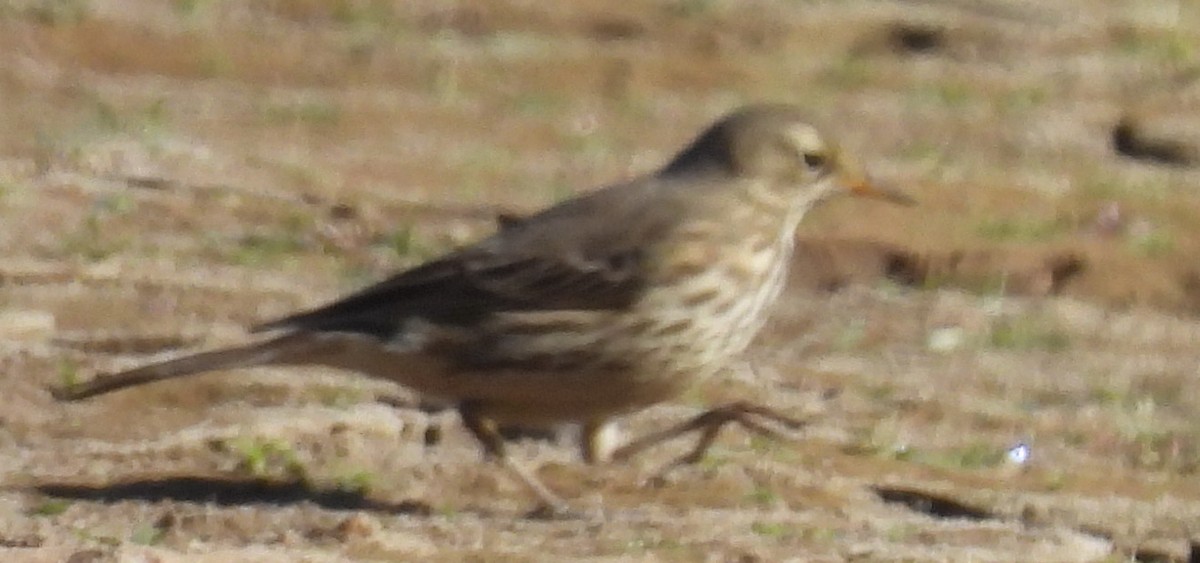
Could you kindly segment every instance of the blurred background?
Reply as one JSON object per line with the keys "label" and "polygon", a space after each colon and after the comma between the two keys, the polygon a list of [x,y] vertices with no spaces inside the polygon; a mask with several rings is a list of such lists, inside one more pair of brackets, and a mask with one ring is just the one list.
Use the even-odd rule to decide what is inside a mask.
{"label": "blurred background", "polygon": [[[957,559],[979,547],[987,560],[1132,556],[1185,559],[1200,533],[1200,429],[1194,418],[1200,333],[1200,4],[1191,0],[0,0],[0,443],[23,453],[0,465],[7,484],[92,475],[91,486],[112,483],[112,470],[246,472],[247,456],[335,463],[301,444],[328,439],[323,422],[276,442],[233,442],[251,405],[267,419],[332,421],[344,428],[392,419],[362,403],[381,389],[330,374],[301,381],[277,371],[154,387],[70,410],[52,403],[43,388],[141,361],[145,355],[241,339],[240,326],[329,298],[491,232],[499,213],[523,213],[601,185],[653,170],[713,119],[747,102],[783,101],[804,107],[877,177],[921,201],[919,209],[837,202],[811,215],[802,231],[789,304],[763,340],[767,379],[721,389],[817,404],[829,412],[819,453],[784,467],[841,459],[819,485],[772,476],[688,493],[636,490],[632,473],[610,476],[565,461],[546,478],[569,489],[606,491],[608,504],[657,507],[628,528],[608,527],[602,539],[563,538],[526,521],[519,537],[486,513],[463,516],[483,545],[455,532],[452,555],[537,557],[527,541],[578,555]],[[48,501],[39,493],[0,493],[2,549],[148,546],[164,558],[201,537],[212,552],[270,543],[255,534],[221,536],[221,519],[247,518],[215,510],[191,525],[158,525],[163,515],[193,510],[164,495],[119,509],[81,502],[62,505],[67,514],[38,515]],[[376,515],[366,523],[314,506],[242,522],[248,530],[283,526],[335,531],[283,541],[290,554],[334,558],[443,553],[445,544],[354,550],[403,531],[425,539],[436,519],[404,523]],[[519,505],[521,492],[490,481],[464,440],[460,456],[431,471],[418,457],[404,460],[445,483],[375,487],[433,504],[494,506],[481,488]],[[929,489],[970,505],[948,517],[977,523],[954,533],[917,508],[899,515],[896,505],[943,506],[931,501]],[[98,517],[146,522],[152,542],[119,527],[92,533],[117,540],[97,543],[69,532]],[[1036,436],[1030,460],[1053,459],[1039,469],[1016,470],[1003,452]],[[380,479],[417,479],[358,450],[364,472]],[[673,521],[698,500],[732,511]],[[736,527],[721,541],[705,536],[716,521]],[[326,481],[360,474],[340,467],[325,472]],[[732,447],[746,466],[758,450]],[[97,444],[130,440],[119,455]]]}
{"label": "blurred background", "polygon": [[[1200,76],[1195,49],[1200,10],[1194,3],[1166,0],[1041,2],[940,0],[838,2],[689,0],[544,6],[530,2],[265,1],[261,2],[59,0],[5,3],[1,118],[7,247],[19,253],[81,261],[169,252],[173,258],[241,265],[266,261],[276,271],[340,271],[353,281],[480,234],[496,210],[527,211],[586,189],[651,170],[713,118],[746,102],[785,101],[805,106],[880,178],[919,194],[925,206],[918,215],[857,207],[831,210],[806,225],[813,235],[897,244],[903,280],[1023,292],[1064,292],[1115,305],[1147,304],[1196,311],[1200,306],[1200,274],[1179,258],[1196,250],[1194,186],[1200,150],[1196,113]],[[853,244],[835,251],[868,268],[885,249]]]}

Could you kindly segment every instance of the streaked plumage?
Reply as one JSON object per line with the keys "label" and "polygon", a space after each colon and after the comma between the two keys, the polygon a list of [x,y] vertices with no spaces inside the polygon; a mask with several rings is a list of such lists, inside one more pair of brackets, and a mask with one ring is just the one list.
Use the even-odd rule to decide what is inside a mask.
{"label": "streaked plumage", "polygon": [[610,418],[671,399],[734,359],[762,326],[785,281],[796,226],[808,208],[842,190],[898,198],[876,190],[794,109],[787,106],[752,106],[718,121],[657,173],[630,182],[602,188],[521,219],[507,218],[498,233],[330,304],[255,327],[254,332],[274,332],[280,336],[242,347],[201,353],[97,379],[58,393],[62,399],[80,399],[147,382],[209,371],[264,365],[326,365],[393,381],[431,397],[453,402],[487,450],[503,459],[503,445],[495,431],[496,424],[537,425],[571,422],[584,424],[583,455],[591,461],[608,457],[598,438]]}

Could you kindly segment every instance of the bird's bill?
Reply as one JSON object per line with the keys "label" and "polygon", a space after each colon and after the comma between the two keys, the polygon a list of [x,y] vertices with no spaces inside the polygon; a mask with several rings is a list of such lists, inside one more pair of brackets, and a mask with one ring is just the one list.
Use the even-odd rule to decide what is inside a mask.
{"label": "bird's bill", "polygon": [[903,205],[916,205],[916,200],[903,192],[875,181],[864,175],[843,175],[841,183],[851,195],[859,197],[869,197],[884,200]]}

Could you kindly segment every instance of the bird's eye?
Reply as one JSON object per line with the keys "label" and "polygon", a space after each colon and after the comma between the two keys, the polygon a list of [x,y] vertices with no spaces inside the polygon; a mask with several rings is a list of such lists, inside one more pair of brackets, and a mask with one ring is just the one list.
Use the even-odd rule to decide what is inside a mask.
{"label": "bird's eye", "polygon": [[825,167],[827,160],[823,154],[810,152],[808,153],[804,153],[802,157],[805,164],[807,166],[814,169],[820,169]]}

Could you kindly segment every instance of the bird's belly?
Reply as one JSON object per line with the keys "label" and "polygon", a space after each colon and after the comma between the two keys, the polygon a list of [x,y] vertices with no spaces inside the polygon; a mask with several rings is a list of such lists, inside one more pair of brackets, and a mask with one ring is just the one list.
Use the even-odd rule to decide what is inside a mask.
{"label": "bird's belly", "polygon": [[459,334],[452,349],[442,349],[445,364],[428,377],[405,376],[409,384],[427,394],[456,402],[475,401],[483,415],[501,421],[528,424],[592,420],[626,413],[672,398],[687,388],[692,373],[679,373],[671,363],[662,361],[662,354],[641,340],[645,337],[630,331],[627,312],[559,311],[503,314],[477,332],[467,335]]}
{"label": "bird's belly", "polygon": [[626,413],[678,397],[696,383],[718,372],[743,351],[766,321],[768,309],[781,290],[786,274],[786,259],[757,261],[764,266],[739,272],[713,269],[679,285],[662,285],[648,291],[633,307],[620,311],[565,311],[507,314],[499,317],[472,338],[473,344],[458,349],[450,368],[425,389],[458,400],[477,400],[488,416],[504,422],[529,423],[598,419]]}
{"label": "bird's belly", "polygon": [[544,426],[564,422],[580,422],[605,419],[632,412],[677,396],[679,391],[674,382],[679,380],[676,374],[661,373],[651,374],[630,370],[597,372],[577,370],[532,372],[523,370],[482,373],[460,373],[448,374],[449,393],[460,401],[473,401],[481,414],[499,422],[521,426]]}

